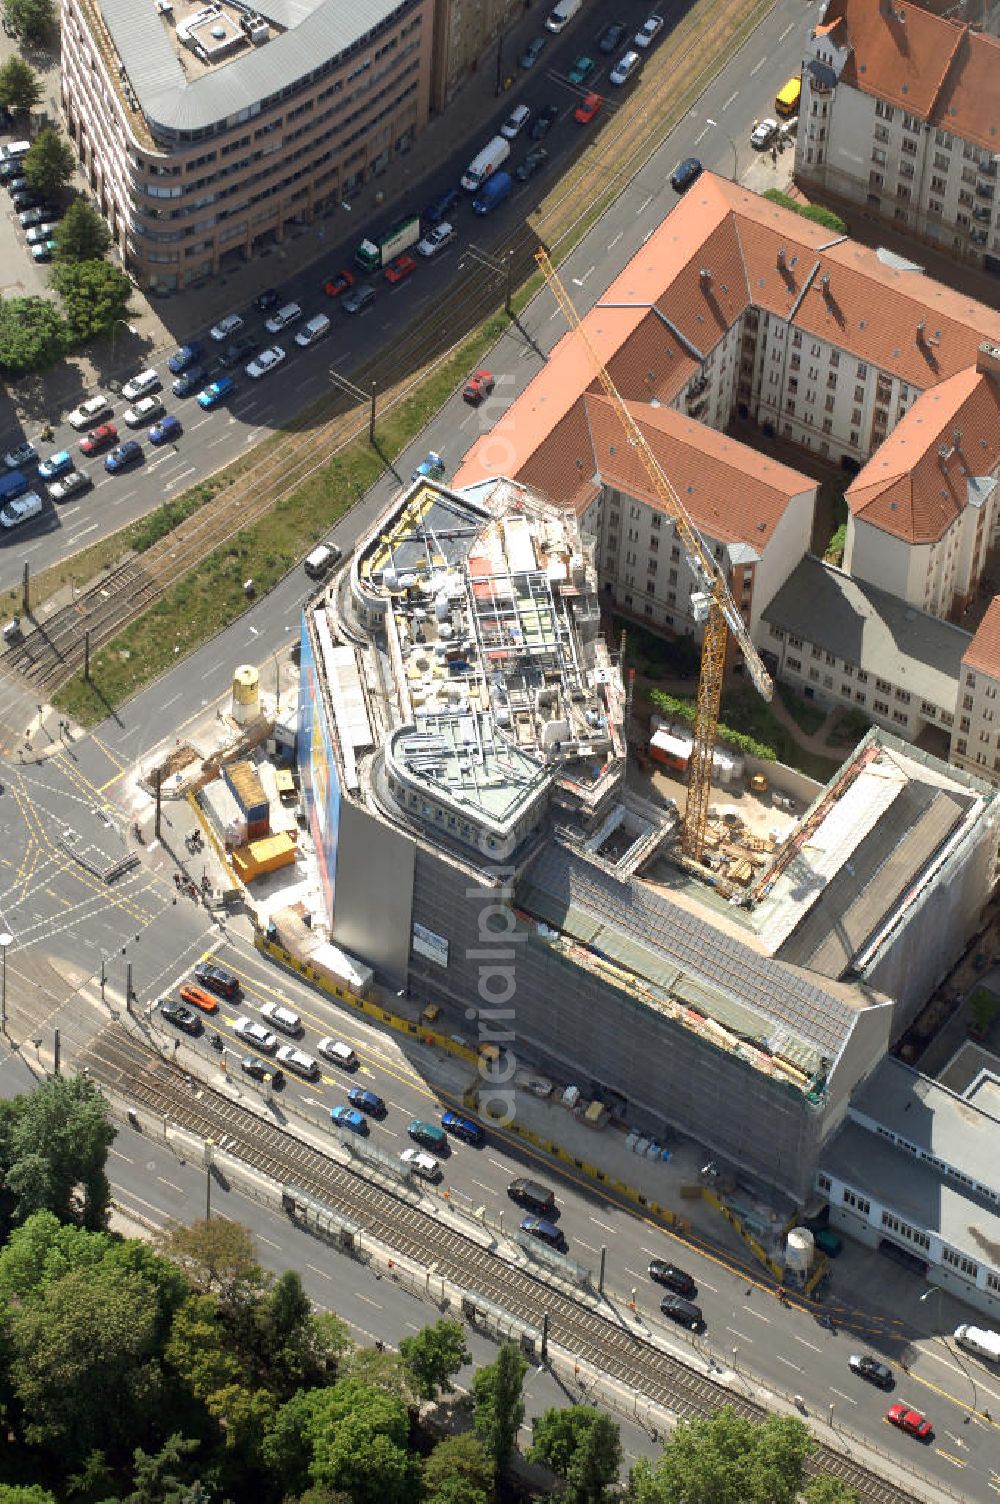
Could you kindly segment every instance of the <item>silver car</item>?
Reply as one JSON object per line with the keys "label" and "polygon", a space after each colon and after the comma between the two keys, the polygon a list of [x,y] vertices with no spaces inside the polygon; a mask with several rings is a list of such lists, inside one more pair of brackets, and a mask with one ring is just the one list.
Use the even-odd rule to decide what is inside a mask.
{"label": "silver car", "polygon": [[252,1045],[257,1049],[268,1054],[273,1053],[277,1047],[277,1036],[261,1024],[246,1017],[240,1017],[234,1025],[234,1033],[242,1040]]}

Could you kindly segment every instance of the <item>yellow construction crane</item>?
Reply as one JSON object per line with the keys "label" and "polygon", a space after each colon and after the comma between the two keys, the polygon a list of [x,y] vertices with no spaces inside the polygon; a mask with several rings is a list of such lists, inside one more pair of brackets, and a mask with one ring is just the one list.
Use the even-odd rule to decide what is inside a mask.
{"label": "yellow construction crane", "polygon": [[596,375],[612,403],[628,439],[642,463],[654,489],[672,519],[686,551],[686,563],[701,588],[690,597],[696,623],[704,623],[695,723],[682,837],[684,854],[699,862],[703,851],[727,644],[727,625],[739,644],[756,688],[767,701],[772,697],[773,685],[729,590],[725,575],[705,544],[669,479],[664,473],[599,356],[545,250],[540,248],[535,257],[568,323],[580,337],[590,357]]}

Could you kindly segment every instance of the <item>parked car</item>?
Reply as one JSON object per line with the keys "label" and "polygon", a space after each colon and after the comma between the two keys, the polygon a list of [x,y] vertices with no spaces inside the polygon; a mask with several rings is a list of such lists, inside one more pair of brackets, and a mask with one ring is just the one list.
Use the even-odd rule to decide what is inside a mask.
{"label": "parked car", "polygon": [[437,195],[425,209],[421,217],[422,224],[432,227],[440,223],[448,217],[461,201],[461,193],[457,188],[448,189]]}
{"label": "parked car", "polygon": [[182,346],[173,354],[169,358],[167,364],[172,374],[180,375],[191,367],[195,365],[203,358],[205,351],[203,344],[199,341],[191,341]]}
{"label": "parked car", "polygon": [[307,320],[303,327],[295,336],[295,343],[301,348],[307,348],[328,333],[331,327],[330,317],[323,312]]}
{"label": "parked car", "polygon": [[367,1135],[369,1130],[368,1122],[363,1113],[353,1108],[338,1105],[330,1109],[330,1119],[335,1127],[346,1129],[362,1135]]}
{"label": "parked car", "polygon": [[165,443],[174,442],[183,434],[182,425],[179,419],[174,415],[168,414],[149,428],[148,435],[149,441],[155,446],[159,446]]}
{"label": "parked car", "polygon": [[530,107],[524,104],[517,105],[500,128],[500,134],[510,141],[515,138],[530,118],[531,114]]}
{"label": "parked car", "polygon": [[26,239],[27,244],[33,248],[38,245],[43,245],[51,239],[59,224],[55,221],[48,221],[35,226],[27,232]]}
{"label": "parked car", "polygon": [[150,396],[139,399],[121,415],[125,424],[132,428],[142,427],[159,417],[164,411],[163,403],[158,396]]}
{"label": "parked car", "polygon": [[267,1029],[254,1018],[238,1018],[233,1025],[233,1033],[246,1044],[252,1045],[255,1050],[260,1050],[266,1055],[273,1055],[278,1046],[278,1036]]}
{"label": "parked car", "polygon": [[61,501],[92,487],[91,477],[85,472],[73,469],[47,487],[52,500]]}
{"label": "parked car", "polygon": [[700,160],[694,157],[689,157],[678,164],[670,178],[671,185],[677,193],[682,193],[688,190],[702,173],[703,169]]}
{"label": "parked car", "polygon": [[441,1168],[438,1160],[432,1155],[415,1148],[408,1148],[399,1154],[400,1162],[414,1174],[428,1181],[436,1181],[441,1178]]}
{"label": "parked car", "polygon": [[73,468],[73,458],[68,451],[64,450],[55,453],[39,463],[38,468],[38,476],[43,481],[55,480]]}
{"label": "parked car", "polygon": [[411,475],[411,480],[432,478],[439,479],[444,476],[446,467],[443,458],[436,451],[429,451],[426,457],[415,469]]}
{"label": "parked car", "polygon": [[247,1056],[240,1059],[240,1067],[243,1072],[252,1078],[264,1082],[270,1082],[273,1089],[278,1090],[284,1085],[285,1078],[281,1069],[256,1056]]}
{"label": "parked car", "polygon": [[755,123],[750,136],[750,143],[756,150],[765,150],[777,136],[779,131],[779,122],[775,119],[768,117]]}
{"label": "parked car", "polygon": [[38,454],[34,445],[30,441],[25,441],[5,454],[4,462],[7,469],[20,469],[38,461]]}
{"label": "parked car", "polygon": [[630,50],[623,54],[609,76],[609,81],[616,86],[622,86],[641,71],[642,61],[639,52]]}
{"label": "parked car", "polygon": [[700,1330],[704,1325],[703,1314],[699,1306],[677,1294],[666,1294],[660,1299],[660,1312],[669,1319],[692,1330]]}
{"label": "parked car", "polygon": [[552,1218],[556,1211],[555,1194],[549,1187],[525,1177],[519,1177],[508,1184],[507,1195],[518,1204],[548,1219]]}
{"label": "parked car", "polygon": [[346,1095],[352,1106],[375,1117],[380,1118],[385,1116],[387,1109],[384,1100],[377,1094],[363,1087],[353,1086],[347,1089]]}
{"label": "parked car", "polygon": [[12,529],[41,514],[44,504],[41,496],[34,492],[28,492],[8,502],[0,514],[0,525],[5,529]]}
{"label": "parked car", "polygon": [[14,206],[18,211],[18,221],[22,229],[26,230],[44,222],[48,217],[48,211],[39,195],[35,192],[25,191],[14,196]]}
{"label": "parked car", "polygon": [[532,124],[529,134],[531,141],[539,141],[546,135],[559,116],[560,111],[558,106],[554,104],[548,104],[540,110]]}
{"label": "parked car", "polygon": [[522,69],[529,70],[534,67],[547,41],[546,36],[538,36],[531,40],[522,53],[519,59],[519,65]]}
{"label": "parked car", "polygon": [[212,962],[202,961],[194,965],[193,976],[198,984],[227,999],[235,999],[239,995],[241,988],[239,980],[234,973]]}
{"label": "parked car", "polygon": [[368,284],[362,284],[352,289],[341,303],[342,310],[347,314],[353,315],[361,312],[375,300],[375,288]]}
{"label": "parked car", "polygon": [[697,1294],[697,1286],[692,1276],[688,1273],[666,1261],[654,1258],[649,1263],[648,1272],[651,1279],[687,1299],[693,1299]]}
{"label": "parked car", "polygon": [[186,397],[201,390],[204,385],[208,373],[206,367],[199,364],[190,368],[172,382],[171,389],[174,395],[181,398]]}
{"label": "parked car", "polygon": [[889,1366],[871,1355],[865,1354],[851,1354],[848,1360],[850,1369],[859,1376],[885,1390],[892,1389],[894,1382],[893,1371]]}
{"label": "parked car", "polygon": [[584,55],[577,59],[567,74],[568,83],[577,86],[582,85],[594,70],[596,63],[588,56]]}
{"label": "parked car", "polygon": [[230,376],[223,376],[207,385],[197,396],[198,405],[204,409],[209,410],[217,406],[236,391],[235,381]]}
{"label": "parked car", "polygon": [[218,358],[216,363],[218,367],[224,370],[229,370],[246,361],[247,357],[253,354],[258,345],[258,341],[249,335],[241,335],[227,345]]}
{"label": "parked car", "polygon": [[122,396],[128,403],[159,390],[162,384],[160,377],[154,369],[150,368],[141,372],[124,384],[122,388]]}
{"label": "parked car", "polygon": [[88,456],[96,455],[116,442],[118,438],[118,432],[116,426],[110,423],[105,423],[90,431],[80,443],[80,451]]}
{"label": "parked car", "polygon": [[46,263],[52,260],[58,244],[54,238],[48,238],[31,246],[31,252],[32,260],[36,263]]}
{"label": "parked car", "polygon": [[636,48],[643,49],[650,47],[664,25],[663,17],[657,14],[651,14],[633,38],[633,44]]}
{"label": "parked car", "polygon": [[32,185],[29,179],[22,172],[6,181],[7,192],[13,197],[15,194],[32,190]]}
{"label": "parked car", "polygon": [[407,1130],[408,1136],[421,1146],[441,1155],[449,1154],[450,1147],[445,1132],[438,1126],[415,1118],[408,1125]]}
{"label": "parked car", "polygon": [[143,456],[142,445],[136,440],[128,440],[114,448],[104,459],[104,468],[110,474],[118,474],[141,460]]}
{"label": "parked car", "polygon": [[545,164],[548,159],[548,152],[544,147],[538,146],[531,149],[515,170],[515,177],[522,182],[530,180]]}
{"label": "parked car", "polygon": [[464,386],[462,394],[465,401],[471,405],[478,405],[494,391],[495,381],[492,373],[484,369],[475,372]]}
{"label": "parked car", "polygon": [[482,1146],[486,1140],[485,1129],[475,1120],[465,1117],[450,1109],[444,1112],[441,1117],[441,1125],[445,1130],[469,1144],[476,1147]]}
{"label": "parked car", "polygon": [[455,230],[449,221],[441,221],[429,229],[426,234],[418,243],[416,249],[418,254],[426,258],[434,257],[441,250],[455,239]]}
{"label": "parked car", "polygon": [[98,394],[86,400],[70,413],[67,420],[72,428],[79,430],[89,429],[93,423],[101,419],[107,414],[111,414],[111,404],[105,396]]}
{"label": "parked car", "polygon": [[199,1036],[203,1029],[202,1020],[190,1009],[172,1000],[167,999],[160,1002],[159,1007],[161,1015],[164,1019],[175,1027],[192,1036]]}
{"label": "parked car", "polygon": [[574,111],[574,120],[581,125],[591,123],[604,104],[604,100],[601,95],[592,92],[587,94]]}
{"label": "parked car", "polygon": [[907,1434],[923,1441],[930,1441],[933,1436],[933,1428],[931,1422],[921,1413],[903,1403],[896,1403],[890,1407],[885,1418],[889,1423],[901,1429]]}
{"label": "parked car", "polygon": [[259,313],[266,314],[277,308],[280,300],[280,294],[277,289],[270,288],[263,291],[254,301],[254,306]]}
{"label": "parked car", "polygon": [[401,254],[391,261],[384,270],[383,275],[386,282],[393,286],[398,285],[411,275],[417,268],[417,262],[411,255]]}
{"label": "parked car", "polygon": [[211,328],[210,336],[213,341],[220,342],[228,340],[230,336],[243,327],[243,319],[241,315],[234,313],[226,316]]}
{"label": "parked car", "polygon": [[604,55],[609,55],[615,51],[626,32],[627,28],[624,23],[612,23],[604,29],[598,41],[598,48]]}
{"label": "parked car", "polygon": [[346,270],[342,270],[326,280],[323,286],[323,291],[327,296],[336,297],[351,289],[354,284],[354,276],[352,272]]}
{"label": "parked car", "polygon": [[253,360],[245,368],[246,375],[252,379],[259,379],[275,370],[285,360],[285,351],[281,346],[275,345],[260,351]]}

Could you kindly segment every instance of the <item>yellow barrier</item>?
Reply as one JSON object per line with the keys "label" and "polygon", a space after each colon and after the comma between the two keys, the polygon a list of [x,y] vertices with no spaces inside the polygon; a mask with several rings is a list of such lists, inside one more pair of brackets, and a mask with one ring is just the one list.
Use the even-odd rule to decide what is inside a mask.
{"label": "yellow barrier", "polygon": [[759,1262],[779,1281],[783,1278],[783,1268],[766,1251],[756,1238],[748,1231],[738,1216],[722,1202],[720,1198],[708,1187],[702,1187],[702,1197],[719,1212],[746,1244]]}

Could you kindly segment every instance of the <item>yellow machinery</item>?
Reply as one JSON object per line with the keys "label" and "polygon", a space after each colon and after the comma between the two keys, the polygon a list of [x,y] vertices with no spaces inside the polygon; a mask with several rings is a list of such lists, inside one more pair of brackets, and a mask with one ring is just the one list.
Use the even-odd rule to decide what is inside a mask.
{"label": "yellow machinery", "polygon": [[570,327],[578,333],[589,355],[596,375],[613,404],[628,439],[643,464],[651,484],[671,518],[686,550],[686,562],[701,588],[690,597],[695,621],[704,625],[697,703],[682,840],[683,850],[692,861],[700,861],[703,851],[725,662],[728,626],[739,644],[755,686],[766,700],[772,699],[773,683],[755,648],[723,574],[649,446],[603,364],[545,250],[540,248],[535,257]]}

